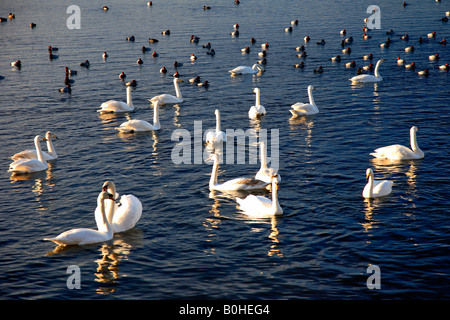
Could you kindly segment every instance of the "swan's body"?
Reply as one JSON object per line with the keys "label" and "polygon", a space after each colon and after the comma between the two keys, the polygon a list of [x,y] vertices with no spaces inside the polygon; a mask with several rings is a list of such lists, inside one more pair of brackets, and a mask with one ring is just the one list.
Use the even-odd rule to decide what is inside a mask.
{"label": "swan's body", "polygon": [[246,214],[257,218],[274,217],[272,216],[282,215],[283,211],[278,201],[278,194],[277,196],[278,189],[277,178],[275,174],[272,178],[272,200],[262,196],[248,195],[245,199],[237,198],[236,199],[241,209]]}
{"label": "swan's body", "polygon": [[[47,145],[48,153],[41,151],[44,160],[49,161],[54,160],[58,158],[58,156],[55,149],[53,145],[52,139],[54,138],[58,139],[56,135],[54,135],[51,131],[47,131],[45,136],[45,140]],[[17,153],[10,158],[14,160],[25,159],[38,159],[37,150],[35,149],[28,149]]]}
{"label": "swan's body", "polygon": [[424,158],[424,154],[422,150],[418,147],[416,135],[417,130],[418,130],[416,126],[413,126],[410,130],[410,141],[411,149],[402,145],[392,145],[376,149],[374,153],[371,153],[371,155],[377,158],[383,159],[398,160],[405,160],[420,159]]}
{"label": "swan's body", "polygon": [[[120,199],[120,205],[113,201],[106,206],[105,207],[108,213],[106,217],[113,233],[118,233],[126,231],[134,227],[141,217],[142,213],[142,205],[139,199],[131,194],[126,195],[122,195]],[[118,196],[114,182],[110,181],[106,181],[102,188],[103,192],[107,191],[113,195],[115,200]],[[105,231],[105,226],[102,222],[101,208],[97,207],[95,214],[95,218],[99,231]]]}
{"label": "swan's body", "polygon": [[175,88],[176,96],[175,96],[168,94],[163,94],[156,96],[155,96],[148,101],[154,102],[158,99],[160,101],[162,105],[167,104],[176,104],[181,103],[183,102],[183,98],[178,85],[179,84],[177,83],[182,81],[178,79],[180,78],[174,78],[173,82]]}
{"label": "swan's body", "polygon": [[221,126],[220,121],[221,123],[220,117],[220,113],[218,109],[215,110],[216,120],[216,130],[214,131],[209,131],[206,135],[206,142],[211,144],[216,143],[226,142],[226,135],[224,131],[221,131]]}
{"label": "swan's body", "polygon": [[298,102],[291,106],[291,110],[290,111],[293,116],[302,116],[311,115],[319,113],[319,110],[315,103],[313,96],[312,91],[315,88],[311,85],[309,85],[308,88],[309,103],[304,103]]}
{"label": "swan's body", "polygon": [[154,112],[153,125],[148,122],[144,120],[130,120],[123,123],[118,127],[115,129],[121,132],[130,133],[142,132],[149,131],[158,130],[161,128],[159,120],[159,108],[160,102],[158,99],[154,104],[153,102]]}
{"label": "swan's body", "polygon": [[34,139],[35,147],[37,154],[37,159],[28,159],[26,158],[17,160],[10,164],[8,171],[14,173],[31,173],[43,171],[47,170],[48,166],[47,162],[44,158],[40,146],[40,141],[44,139],[38,134]]}
{"label": "swan's body", "polygon": [[246,66],[239,66],[229,71],[232,75],[243,74],[255,74],[263,71],[263,70],[258,64],[254,64],[252,67]]}
{"label": "swan's body", "polygon": [[386,60],[383,59],[382,60],[378,60],[378,61],[375,67],[374,75],[370,75],[364,74],[358,75],[348,80],[352,81],[352,83],[361,83],[374,82],[378,82],[383,80],[379,73],[379,67],[382,62]]}
{"label": "swan's body", "polygon": [[392,192],[392,188],[393,182],[389,180],[378,180],[374,179],[373,172],[374,171],[370,168],[369,167],[366,171],[366,178],[368,181],[363,190],[362,194],[364,198],[373,198],[382,197],[388,195]]}
{"label": "swan's body", "polygon": [[272,179],[272,176],[277,175],[277,182],[281,182],[281,178],[278,174],[276,170],[267,166],[267,147],[264,141],[260,141],[260,159],[261,165],[259,170],[255,176],[255,179],[263,181],[270,183]]}
{"label": "swan's body", "polygon": [[121,113],[134,111],[134,106],[132,102],[131,93],[131,87],[127,86],[126,90],[127,94],[127,102],[125,103],[120,101],[112,100],[105,102],[101,105],[99,110],[97,110],[97,112],[102,113]]}
{"label": "swan's body", "polygon": [[250,108],[248,114],[248,115],[250,119],[254,119],[258,117],[266,114],[266,110],[264,106],[260,104],[260,89],[258,88],[254,88],[253,92],[256,94],[256,98],[255,105]]}
{"label": "swan's body", "polygon": [[221,184],[217,184],[217,179],[219,164],[219,160],[217,154],[212,154],[207,160],[213,159],[214,161],[213,167],[209,184],[209,190],[236,191],[240,191],[259,190],[266,189],[269,184],[266,182],[259,180],[246,177],[241,177],[230,180]]}
{"label": "swan's body", "polygon": [[[110,224],[107,219],[107,214],[105,213],[106,201],[104,200],[110,199],[110,195],[106,192],[102,191],[98,197],[98,206],[101,219],[101,224],[98,230],[91,229],[87,228],[80,228],[72,229],[62,233],[55,237],[51,238],[44,238],[44,240],[48,240],[64,246],[71,245],[85,245],[107,241],[113,239],[113,232]],[[114,214],[113,210],[113,206],[109,203],[109,212],[112,216]],[[102,232],[100,229],[101,226]]]}

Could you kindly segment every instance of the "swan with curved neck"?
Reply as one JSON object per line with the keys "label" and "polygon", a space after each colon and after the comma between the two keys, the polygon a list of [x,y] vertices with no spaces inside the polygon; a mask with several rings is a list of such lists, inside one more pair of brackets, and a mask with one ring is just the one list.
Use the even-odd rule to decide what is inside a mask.
{"label": "swan with curved neck", "polygon": [[41,150],[40,143],[43,139],[40,135],[36,135],[34,139],[36,154],[37,152],[37,159],[26,159],[28,158],[19,159],[10,164],[8,171],[14,173],[30,173],[44,171],[48,169],[48,165],[46,160],[44,158]]}
{"label": "swan with curved neck", "polygon": [[259,170],[255,176],[255,179],[261,180],[270,183],[271,181],[273,176],[276,175],[277,177],[277,182],[281,182],[281,177],[277,172],[276,170],[267,166],[267,147],[265,143],[265,141],[261,141],[260,143],[259,141],[260,147],[260,159],[261,165]]}
{"label": "swan with curved neck", "polygon": [[266,110],[264,106],[260,104],[260,89],[258,88],[254,88],[253,93],[257,94],[256,95],[256,98],[255,105],[251,107],[248,113],[248,115],[250,119],[254,119],[258,117],[266,114]]}
{"label": "swan with curved neck", "polygon": [[148,122],[144,120],[130,120],[123,123],[115,129],[121,132],[126,133],[133,133],[151,131],[155,130],[159,130],[161,127],[159,119],[159,109],[160,101],[158,100],[153,103],[154,111],[153,121],[153,125]]}
{"label": "swan with curved neck", "polygon": [[[97,201],[102,220],[101,225],[101,230],[97,230],[86,228],[78,228],[69,230],[62,233],[55,237],[51,238],[44,238],[44,240],[52,241],[59,245],[65,246],[72,245],[85,245],[97,243],[107,241],[113,239],[113,231],[110,223],[108,222],[107,215],[105,212],[105,203],[111,199],[112,195],[108,194],[106,191],[102,191],[99,195]],[[110,205],[108,214],[114,215],[113,206]]]}
{"label": "swan with curved neck", "polygon": [[411,149],[405,146],[397,144],[383,147],[376,149],[374,153],[369,153],[374,157],[382,159],[399,160],[407,160],[420,159],[424,158],[424,153],[419,147],[417,141],[416,133],[419,129],[414,125],[410,130],[410,141]]}
{"label": "swan with curved neck", "polygon": [[283,211],[279,203],[278,198],[278,187],[277,176],[276,174],[271,177],[272,191],[272,200],[262,196],[249,195],[244,199],[236,198],[237,203],[239,204],[240,208],[245,214],[258,218],[273,217],[273,216],[282,215]]}
{"label": "swan with curved neck", "polygon": [[374,179],[373,169],[369,168],[366,171],[366,178],[368,181],[363,190],[362,194],[364,198],[373,198],[382,197],[388,195],[392,192],[392,188],[393,182],[389,180],[378,180]]}
{"label": "swan with curved neck", "polygon": [[377,61],[375,68],[374,75],[370,75],[364,74],[358,75],[349,79],[353,83],[360,83],[375,82],[379,82],[383,80],[380,74],[379,73],[379,68],[382,62],[386,60],[384,59],[380,60]]}
{"label": "swan with curved neck", "polygon": [[183,99],[178,83],[179,82],[183,81],[178,78],[174,78],[173,82],[175,88],[176,96],[175,96],[168,94],[163,94],[155,96],[148,101],[154,102],[158,99],[161,103],[161,105],[168,104],[175,104],[182,103]]}
{"label": "swan with curved neck", "polygon": [[232,75],[245,74],[256,74],[264,71],[261,66],[257,65],[259,64],[255,64],[251,67],[247,66],[239,66],[229,71]]}
{"label": "swan with curved neck", "polygon": [[[48,161],[54,160],[58,158],[58,156],[52,142],[53,138],[58,139],[58,137],[50,131],[47,131],[44,140],[46,141],[48,153],[43,151],[41,151],[44,159]],[[11,157],[12,160],[27,159],[37,159],[37,150],[35,149],[28,149],[17,153]]]}
{"label": "swan with curved neck", "polygon": [[241,177],[230,180],[220,184],[217,183],[218,172],[219,166],[219,160],[218,155],[214,154],[210,154],[212,155],[206,160],[213,160],[214,162],[210,180],[209,183],[209,189],[212,190],[226,191],[261,190],[268,188],[269,183],[259,180],[246,177]]}
{"label": "swan with curved neck", "polygon": [[131,92],[131,88],[129,85],[126,89],[127,97],[127,103],[115,100],[110,100],[101,104],[99,111],[98,109],[97,112],[102,113],[121,113],[134,111],[134,106],[132,102]]}
{"label": "swan with curved neck", "polygon": [[[113,233],[118,233],[126,231],[134,227],[140,219],[142,215],[142,204],[138,198],[131,194],[121,196],[119,205],[114,201],[119,196],[116,192],[116,187],[113,181],[106,181],[102,187],[102,192],[108,192],[113,195],[112,202],[106,205],[106,209],[108,213],[106,217],[112,229]],[[106,231],[105,226],[102,219],[101,208],[97,207],[95,214],[95,218],[97,226],[100,231]]]}
{"label": "swan with curved neck", "polygon": [[215,111],[216,119],[216,127],[215,131],[209,131],[206,135],[206,143],[210,143],[210,144],[222,142],[226,142],[227,138],[225,132],[221,130],[221,123],[220,112],[217,108]]}
{"label": "swan with curved neck", "polygon": [[303,116],[315,114],[319,113],[319,110],[315,103],[312,91],[315,89],[312,85],[308,85],[308,91],[309,103],[304,103],[298,102],[291,106],[291,111],[290,109],[291,114],[295,117],[299,116]]}

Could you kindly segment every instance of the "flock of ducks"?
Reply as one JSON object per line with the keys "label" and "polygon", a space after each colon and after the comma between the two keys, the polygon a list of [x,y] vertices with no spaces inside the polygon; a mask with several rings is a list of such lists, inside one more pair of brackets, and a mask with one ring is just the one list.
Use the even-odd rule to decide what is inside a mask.
{"label": "flock of ducks", "polygon": [[[82,228],[74,229],[64,232],[57,236],[43,239],[55,242],[59,245],[82,245],[110,240],[115,233],[126,231],[134,227],[142,215],[142,204],[134,195],[122,195],[119,205],[116,201],[118,197],[114,183],[106,180],[97,199],[97,207],[95,211],[97,230]],[[261,167],[254,177],[241,177],[218,183],[218,175],[220,155],[214,152],[206,161],[213,161],[212,171],[209,183],[209,190],[227,191],[244,191],[271,190],[272,198],[250,194],[243,198],[236,197],[236,201],[245,213],[258,217],[270,217],[281,215],[283,211],[278,200],[278,184],[282,180],[277,171],[267,166],[267,152],[265,141],[260,141],[259,150]],[[48,170],[48,162],[56,160],[58,156],[52,141],[58,137],[49,130],[44,137],[36,135],[34,139],[35,148],[14,154],[8,171],[14,174],[26,174]],[[178,104],[184,102],[179,86],[180,78],[174,75],[173,81],[175,94],[160,94],[149,99],[154,109],[153,124],[143,120],[128,120],[115,129],[124,133],[134,133],[161,129],[159,118],[159,106],[167,104]],[[387,159],[394,161],[424,159],[424,152],[418,147],[416,135],[417,127],[413,126],[410,130],[410,147],[396,144],[376,149],[371,155],[376,158]],[[389,195],[392,191],[393,182],[389,180],[376,180],[372,169],[368,168],[366,172],[367,183],[363,189],[362,196],[370,199]],[[126,102],[111,100],[101,103],[98,113],[126,113],[135,111],[131,94],[132,83],[127,83],[126,94]],[[296,102],[289,110],[293,117],[305,117],[318,114],[319,110],[314,100],[313,93],[314,87],[310,84],[307,89],[309,103]],[[266,42],[261,46],[263,50],[257,56],[265,58],[252,66],[239,66],[229,71],[232,76],[249,74],[254,75],[264,72],[263,64],[267,63],[265,56],[270,44]],[[216,123],[216,130],[208,132],[205,142],[213,146],[227,142],[225,131],[221,130],[220,111],[215,109]],[[383,59],[377,62],[375,67],[366,70],[374,70],[374,74],[359,74],[349,79],[353,83],[373,83],[382,81],[379,71]],[[256,97],[255,105],[251,106],[247,114],[250,119],[256,119],[266,115],[265,107],[261,105],[260,88],[253,88]],[[66,68],[65,91],[70,89],[70,77],[77,72]],[[408,65],[399,56],[396,63],[410,69],[414,67],[414,62]],[[302,52],[299,57],[306,57],[305,47],[301,46],[295,49]],[[294,20],[285,31],[292,32],[292,26],[298,25],[298,20]],[[47,152],[42,151],[40,144],[44,140],[47,144]],[[21,60],[11,63],[12,67],[21,68]],[[235,23],[233,36],[238,36],[239,25]],[[439,54],[434,54],[428,59],[436,62],[439,58]],[[214,52],[209,43],[203,47],[208,49],[208,55]],[[341,56],[332,57],[331,62],[341,62]],[[198,44],[199,38],[192,35],[190,41]],[[352,42],[352,37],[343,40],[343,46]],[[199,77],[188,80],[192,83],[200,83]],[[362,57],[365,60],[373,60],[373,54]],[[79,65],[88,68],[90,64],[87,60]],[[53,55],[57,48],[49,47],[49,54]],[[438,69],[449,70],[449,64],[445,64]],[[406,47],[404,52],[413,51],[414,46]],[[427,38],[436,38],[436,33],[427,34]],[[381,45],[386,48],[392,41],[388,38],[387,42]],[[364,39],[371,38],[366,34],[369,30],[365,27]],[[251,50],[247,47],[240,50],[245,54]],[[349,47],[341,51],[346,54],[350,53]],[[326,41],[322,39],[317,45],[325,45]],[[351,62],[345,67],[355,67],[355,63]],[[123,72],[119,77],[124,80],[126,76]],[[309,42],[311,37],[305,36],[305,42]],[[340,35],[346,35],[346,30],[341,30]],[[323,72],[322,66],[314,72]],[[105,51],[103,56],[105,60],[108,56]],[[130,36],[127,41],[135,41]],[[169,29],[162,34],[169,34]],[[440,43],[445,45],[445,38]],[[410,39],[404,35],[402,39]],[[192,54],[191,59],[197,59]],[[105,11],[110,9],[104,6]]]}

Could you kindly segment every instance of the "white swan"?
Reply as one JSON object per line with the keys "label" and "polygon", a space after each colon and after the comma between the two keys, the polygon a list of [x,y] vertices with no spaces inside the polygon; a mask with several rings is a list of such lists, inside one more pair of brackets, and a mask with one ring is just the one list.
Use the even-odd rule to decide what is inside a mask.
{"label": "white swan", "polygon": [[[113,201],[106,206],[108,212],[107,217],[108,222],[111,226],[113,232],[118,233],[126,231],[134,227],[141,217],[142,213],[142,205],[139,199],[131,194],[126,195],[122,195],[120,199],[120,205]],[[114,196],[113,200],[119,196],[116,192],[116,188],[114,182],[110,181],[106,181],[102,187],[102,192],[108,192]],[[97,207],[95,214],[95,218],[99,231],[105,231],[105,226],[102,222],[101,208]],[[114,210],[110,210],[110,204]]]}
{"label": "white swan", "polygon": [[379,69],[380,65],[386,59],[381,59],[383,60],[378,60],[378,61],[375,67],[374,75],[370,75],[364,74],[358,75],[349,79],[353,83],[357,83],[378,82],[383,80],[379,73]]}
{"label": "white swan", "polygon": [[277,172],[276,170],[272,168],[268,168],[267,163],[267,147],[264,140],[259,143],[260,145],[260,159],[261,165],[259,170],[255,176],[255,179],[261,180],[270,183],[272,179],[272,176],[277,175],[277,182],[281,182],[281,177]]}
{"label": "white swan", "polygon": [[177,83],[183,81],[178,78],[174,78],[173,82],[175,88],[176,96],[175,96],[168,94],[160,94],[162,95],[155,96],[148,101],[154,102],[158,99],[160,101],[162,105],[167,104],[176,104],[181,103],[183,102],[183,98]]}
{"label": "white swan", "polygon": [[373,198],[382,197],[388,195],[392,192],[392,188],[393,182],[389,180],[378,180],[374,179],[373,171],[370,167],[366,171],[366,178],[368,181],[363,190],[362,195],[365,198]]}
{"label": "white swan", "polygon": [[209,190],[235,191],[239,191],[246,190],[244,191],[255,190],[260,190],[268,188],[269,183],[259,180],[246,177],[241,177],[230,180],[221,184],[217,184],[217,179],[219,166],[219,162],[218,155],[213,153],[206,161],[211,160],[211,158],[214,162],[210,180],[209,183]]}
{"label": "white swan", "polygon": [[392,145],[376,149],[374,153],[369,153],[373,156],[377,158],[395,160],[405,160],[420,159],[424,158],[424,153],[418,146],[417,142],[416,133],[419,129],[414,125],[410,130],[410,141],[411,149],[402,145]]}
{"label": "white swan", "polygon": [[38,134],[34,139],[35,147],[37,154],[37,159],[25,159],[27,158],[17,160],[10,164],[8,171],[14,173],[30,173],[43,171],[48,169],[47,161],[43,157],[43,155],[40,146],[40,141],[44,139]]}
{"label": "white swan", "polygon": [[221,124],[220,113],[218,109],[215,110],[216,120],[216,130],[214,131],[209,131],[206,135],[206,143],[212,144],[215,143],[226,142],[227,138],[225,132],[221,130]]}
{"label": "white swan", "polygon": [[232,75],[247,74],[255,74],[264,71],[262,67],[257,64],[255,64],[251,67],[247,66],[239,66],[229,71]]}
{"label": "white swan", "polygon": [[[111,195],[104,191],[102,191],[98,197],[97,201],[101,217],[102,224],[101,226],[103,231],[97,230],[86,228],[78,228],[69,230],[62,233],[55,237],[51,238],[44,238],[43,240],[53,241],[59,245],[67,246],[68,245],[84,245],[102,242],[110,240],[113,238],[113,232],[110,224],[107,219],[105,211],[105,200],[111,199]],[[110,204],[109,209],[112,213],[113,206]]]}
{"label": "white swan", "polygon": [[256,218],[260,218],[271,217],[279,215],[282,215],[283,211],[279,203],[278,198],[278,188],[277,175],[273,175],[271,183],[272,183],[272,200],[262,196],[248,195],[245,199],[235,198],[241,209],[246,214]]}
{"label": "white swan", "polygon": [[[47,145],[48,153],[42,151],[43,158],[47,161],[49,161],[57,159],[58,157],[52,141],[53,138],[58,139],[58,137],[50,131],[47,131],[44,140],[45,140]],[[12,160],[27,159],[37,159],[37,153],[36,149],[28,149],[17,153],[11,157]]]}
{"label": "white swan", "polygon": [[131,93],[131,87],[127,86],[126,90],[127,94],[127,101],[126,103],[119,101],[114,100],[110,100],[101,104],[100,109],[96,111],[98,112],[103,113],[117,113],[130,112],[135,110],[134,106],[132,102]]}
{"label": "white swan", "polygon": [[256,98],[255,105],[250,108],[248,114],[248,115],[250,119],[254,119],[258,117],[266,114],[266,110],[264,106],[260,104],[260,89],[258,88],[254,88],[253,93],[257,94],[256,95]]}
{"label": "white swan", "polygon": [[295,117],[299,116],[303,116],[315,114],[319,113],[319,110],[315,103],[312,92],[315,88],[311,85],[308,86],[308,91],[309,103],[304,103],[298,102],[291,106],[291,111],[290,109],[291,114]]}
{"label": "white swan", "polygon": [[147,132],[146,131],[158,130],[161,128],[159,120],[159,108],[160,102],[158,99],[157,101],[153,103],[154,110],[153,125],[148,122],[144,120],[130,120],[123,123],[118,127],[116,128],[115,129],[121,132],[126,133]]}

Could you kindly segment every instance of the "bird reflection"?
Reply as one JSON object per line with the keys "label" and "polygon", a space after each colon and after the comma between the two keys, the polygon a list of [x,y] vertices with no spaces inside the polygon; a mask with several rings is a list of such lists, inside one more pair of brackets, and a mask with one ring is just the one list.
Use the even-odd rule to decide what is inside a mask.
{"label": "bird reflection", "polygon": [[280,242],[278,236],[279,238],[279,231],[277,227],[277,217],[272,217],[271,220],[271,232],[268,237],[273,243],[272,244],[268,252],[268,256],[272,257],[273,256],[283,257],[284,256],[282,252],[278,247]]}
{"label": "bird reflection", "polygon": [[177,127],[181,127],[181,123],[180,125],[178,117],[180,116],[180,105],[178,104],[173,105],[174,109],[175,107],[174,118],[174,125]]}
{"label": "bird reflection", "polygon": [[[365,198],[364,201],[365,208],[364,209],[365,217],[365,221],[362,225],[364,229],[364,232],[368,234],[370,236],[372,236],[371,231],[374,227],[374,225],[378,223],[378,221],[374,219],[373,220],[372,214],[373,216],[373,211],[375,207],[374,203],[374,199]],[[366,242],[370,243],[370,240]]]}

